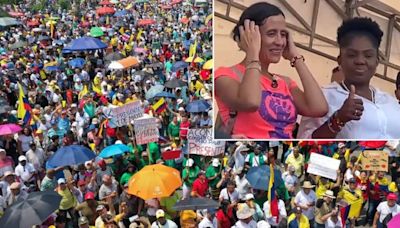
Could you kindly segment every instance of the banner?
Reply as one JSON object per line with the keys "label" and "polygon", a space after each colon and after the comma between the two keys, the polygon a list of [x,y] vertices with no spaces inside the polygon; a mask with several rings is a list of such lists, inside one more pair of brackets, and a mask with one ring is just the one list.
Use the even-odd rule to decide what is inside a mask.
{"label": "banner", "polygon": [[388,171],[388,153],[383,151],[374,151],[370,150],[372,151],[365,151],[360,155],[362,168],[363,170],[378,171]]}
{"label": "banner", "polygon": [[141,119],[136,119],[134,122],[134,126],[136,142],[138,145],[145,144],[152,142],[157,142],[159,138],[159,131],[157,126],[157,122],[156,118],[139,118]]}
{"label": "banner", "polygon": [[309,163],[307,171],[309,173],[323,177],[334,180],[336,180],[337,176],[337,170],[339,169],[340,161],[340,160],[335,159],[316,153],[312,153],[310,156]]}
{"label": "banner", "polygon": [[194,154],[206,156],[214,156],[225,153],[225,142],[223,141],[214,141],[212,135],[212,129],[189,129],[187,139],[188,137],[189,150],[189,154]]}
{"label": "banner", "polygon": [[135,102],[132,102],[120,107],[114,108],[111,111],[112,122],[117,126],[119,127],[128,125],[132,121],[143,116],[144,111],[139,100]]}

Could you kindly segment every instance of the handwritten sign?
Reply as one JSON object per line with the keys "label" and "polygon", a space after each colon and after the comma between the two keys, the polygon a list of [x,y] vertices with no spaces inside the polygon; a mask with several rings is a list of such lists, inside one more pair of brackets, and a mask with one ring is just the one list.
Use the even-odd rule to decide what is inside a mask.
{"label": "handwritten sign", "polygon": [[308,167],[307,172],[316,175],[324,177],[329,179],[336,180],[337,176],[337,170],[339,169],[340,161],[317,153],[311,153]]}
{"label": "handwritten sign", "polygon": [[159,131],[157,126],[157,122],[156,118],[139,118],[134,121],[134,126],[136,142],[138,144],[146,144],[152,142],[157,142],[159,138]]}
{"label": "handwritten sign", "polygon": [[111,114],[112,118],[112,122],[118,127],[125,126],[129,124],[134,120],[143,116],[144,111],[139,100],[135,102],[132,102],[120,107],[114,108],[112,110]]}
{"label": "handwritten sign", "polygon": [[387,153],[383,151],[374,151],[370,150],[372,151],[364,151],[361,155],[361,165],[363,170],[378,171],[388,171],[388,153]]}
{"label": "handwritten sign", "polygon": [[212,135],[212,129],[189,129],[187,139],[188,137],[189,150],[189,154],[196,154],[206,156],[215,156],[224,153],[225,149],[225,142],[223,141],[214,141]]}

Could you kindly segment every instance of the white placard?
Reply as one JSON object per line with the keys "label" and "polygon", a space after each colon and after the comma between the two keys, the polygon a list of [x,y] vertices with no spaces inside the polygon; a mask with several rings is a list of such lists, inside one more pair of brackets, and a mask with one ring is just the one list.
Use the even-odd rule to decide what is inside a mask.
{"label": "white placard", "polygon": [[144,111],[139,100],[135,102],[132,102],[120,107],[114,108],[111,110],[112,121],[115,125],[119,127],[128,125],[129,124],[134,120],[143,116]]}
{"label": "white placard", "polygon": [[189,154],[196,154],[206,156],[215,156],[221,154],[225,152],[225,142],[223,141],[214,141],[212,135],[212,130],[211,128],[209,129],[189,129],[187,139],[188,137],[189,149]]}
{"label": "white placard", "polygon": [[138,145],[145,144],[152,142],[157,142],[159,138],[159,131],[157,126],[157,122],[156,118],[139,118],[134,121],[134,126],[136,142]]}
{"label": "white placard", "polygon": [[340,160],[335,159],[319,154],[315,153],[311,153],[308,167],[307,172],[316,175],[328,178],[334,180],[336,180],[337,176],[337,171],[339,168],[340,164]]}

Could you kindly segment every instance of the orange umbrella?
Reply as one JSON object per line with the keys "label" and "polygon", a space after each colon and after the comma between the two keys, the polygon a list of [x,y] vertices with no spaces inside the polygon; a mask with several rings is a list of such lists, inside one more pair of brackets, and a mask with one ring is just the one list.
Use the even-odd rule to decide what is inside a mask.
{"label": "orange umbrella", "polygon": [[114,14],[115,12],[114,8],[108,7],[100,7],[102,8],[98,8],[96,11],[97,14],[100,15],[110,14]]}
{"label": "orange umbrella", "polygon": [[155,24],[156,22],[155,20],[151,19],[143,19],[138,21],[138,25],[142,26],[147,25]]}
{"label": "orange umbrella", "polygon": [[159,164],[154,165],[150,165],[146,166],[141,170],[132,176],[129,181],[128,188],[128,193],[135,195],[145,200],[155,198],[167,197],[171,195],[174,191],[182,185],[182,181],[180,177],[180,172],[173,168]]}
{"label": "orange umbrella", "polygon": [[125,69],[139,64],[139,62],[135,57],[129,56],[129,57],[119,60],[118,63],[120,63],[124,68]]}

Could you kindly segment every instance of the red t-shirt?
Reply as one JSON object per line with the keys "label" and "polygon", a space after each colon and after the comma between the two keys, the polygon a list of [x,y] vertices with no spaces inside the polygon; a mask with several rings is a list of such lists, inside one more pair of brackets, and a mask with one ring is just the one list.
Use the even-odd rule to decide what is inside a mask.
{"label": "red t-shirt", "polygon": [[221,228],[231,228],[232,225],[230,221],[230,218],[234,217],[233,216],[232,208],[230,208],[229,207],[228,212],[226,216],[222,210],[223,209],[219,209],[216,214],[217,221],[218,220],[221,224]]}
{"label": "red t-shirt", "polygon": [[197,194],[203,197],[205,197],[206,193],[208,189],[208,181],[206,178],[205,180],[202,184],[201,180],[198,178],[193,182],[192,189],[193,192],[197,192]]}
{"label": "red t-shirt", "polygon": [[188,130],[190,126],[190,121],[185,121],[187,122],[181,122],[180,127],[180,135],[181,139],[185,139],[187,138]]}

